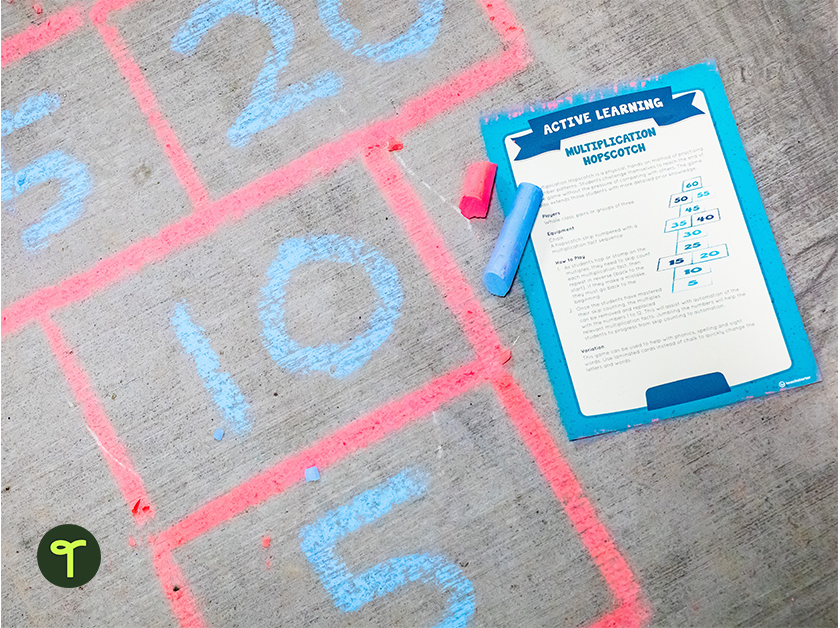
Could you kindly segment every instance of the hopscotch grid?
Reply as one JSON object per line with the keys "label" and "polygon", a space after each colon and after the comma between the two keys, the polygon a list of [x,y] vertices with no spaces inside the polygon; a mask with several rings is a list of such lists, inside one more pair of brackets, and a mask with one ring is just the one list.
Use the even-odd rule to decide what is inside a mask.
{"label": "hopscotch grid", "polygon": [[[514,379],[502,366],[500,346],[492,325],[444,245],[432,222],[391,156],[382,147],[365,152],[363,159],[386,201],[400,220],[414,247],[479,356],[474,363],[442,377],[407,397],[384,406],[325,437],[306,450],[290,456],[257,476],[209,502],[154,538],[152,544],[156,555],[164,555],[175,566],[172,551],[234,517],[301,482],[303,469],[312,465],[327,469],[345,456],[398,433],[411,422],[430,415],[440,405],[460,396],[481,383],[491,383],[512,424],[562,506],[615,599],[616,607],[592,624],[591,628],[622,626],[630,628],[643,626],[650,614],[633,575],[544,425]],[[185,592],[184,601],[166,591],[177,617],[187,617],[181,625],[194,628],[203,622],[182,608],[193,604]],[[432,394],[427,406],[415,407],[413,396],[426,397],[435,389],[452,396],[445,399]],[[372,435],[371,428],[380,428],[380,433]],[[468,329],[477,319],[478,329]],[[360,437],[363,442],[347,446]],[[390,420],[391,426],[383,426],[382,421]],[[465,387],[465,376],[473,378]],[[187,586],[182,578],[180,588]]]}
{"label": "hopscotch grid", "polygon": [[[198,608],[171,550],[245,510],[220,512],[225,501],[265,479],[272,490],[251,497],[262,501],[300,480],[273,478],[272,473],[284,476],[317,460],[325,468],[356,450],[388,437],[445,402],[466,393],[480,383],[490,381],[515,428],[568,515],[616,599],[616,609],[599,619],[591,628],[644,625],[649,613],[630,571],[543,424],[514,379],[502,366],[502,351],[494,329],[450,255],[423,206],[398,169],[382,152],[390,140],[426,123],[524,68],[532,61],[523,32],[501,0],[481,5],[507,48],[499,55],[477,64],[404,104],[398,115],[344,135],[213,202],[171,128],[158,109],[153,92],[115,27],[106,24],[109,14],[141,0],[99,0],[89,14],[152,127],[170,163],[193,204],[193,214],[162,229],[156,237],[143,239],[91,268],[21,299],[3,311],[3,336],[38,318],[65,376],[82,406],[93,438],[104,448],[97,433],[121,454],[107,464],[130,506],[138,490],[124,488],[126,473],[139,479],[79,364],[67,357],[72,353],[48,313],[88,296],[139,271],[144,265],[167,258],[174,251],[213,233],[218,227],[310,183],[317,176],[325,176],[365,149],[364,161],[392,210],[401,218],[409,238],[479,356],[475,362],[440,377],[398,401],[388,403],[205,505],[150,540],[156,574],[180,625],[193,628],[205,626]],[[3,56],[3,67],[66,36],[83,25],[78,4],[60,13],[64,20],[34,27],[7,39],[3,48],[14,52]],[[444,398],[434,398],[398,416],[397,422],[372,439],[367,422],[434,387],[443,386]],[[313,454],[339,438],[347,451],[322,458]],[[362,426],[366,441],[348,450],[346,439]],[[396,202],[407,200],[411,210],[400,213]],[[91,407],[97,427],[92,430]],[[151,506],[143,489],[143,503]],[[443,257],[432,257],[433,248]]]}
{"label": "hopscotch grid", "polygon": [[110,14],[143,0],[99,0],[90,11],[90,15],[153,130],[171,166],[193,204],[193,213],[163,228],[155,236],[144,238],[92,266],[53,285],[38,289],[3,308],[1,336],[14,332],[38,317],[85,298],[137,272],[148,264],[161,260],[178,250],[210,235],[227,222],[240,219],[249,213],[308,184],[316,177],[328,174],[352,159],[360,148],[386,145],[395,137],[400,137],[524,69],[532,59],[522,31],[502,0],[487,4],[479,3],[498,33],[505,47],[502,53],[485,61],[480,61],[420,95],[406,101],[394,116],[347,133],[338,140],[327,143],[212,202],[194,166],[179,143],[176,135],[160,112],[150,86],[117,29],[106,22]]}

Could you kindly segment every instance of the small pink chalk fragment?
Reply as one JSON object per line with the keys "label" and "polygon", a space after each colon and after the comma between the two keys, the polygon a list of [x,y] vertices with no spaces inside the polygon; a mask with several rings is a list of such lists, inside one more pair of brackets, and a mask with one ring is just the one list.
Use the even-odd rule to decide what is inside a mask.
{"label": "small pink chalk fragment", "polygon": [[134,548],[137,544],[135,540],[131,537],[129,537],[128,541],[130,546]]}
{"label": "small pink chalk fragment", "polygon": [[33,8],[36,14],[41,15],[43,11],[43,10],[40,4],[33,4]]}
{"label": "small pink chalk fragment", "polygon": [[404,147],[403,143],[398,140],[391,138],[388,142],[388,152],[394,152],[402,150]]}
{"label": "small pink chalk fragment", "polygon": [[502,364],[506,363],[512,359],[512,352],[508,349],[504,349],[501,354]]}
{"label": "small pink chalk fragment", "polygon": [[270,537],[265,536],[267,537],[263,537],[262,542],[262,547],[267,549],[270,545],[271,541]]}
{"label": "small pink chalk fragment", "polygon": [[470,165],[467,170],[461,198],[459,205],[462,214],[467,218],[485,218],[488,212],[492,191],[497,169],[497,165],[490,162],[478,162]]}

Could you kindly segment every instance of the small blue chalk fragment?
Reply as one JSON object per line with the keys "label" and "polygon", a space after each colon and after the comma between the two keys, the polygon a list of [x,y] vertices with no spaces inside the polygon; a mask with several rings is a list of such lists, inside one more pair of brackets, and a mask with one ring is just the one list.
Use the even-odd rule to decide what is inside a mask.
{"label": "small blue chalk fragment", "polygon": [[308,482],[312,481],[316,481],[320,479],[320,475],[317,466],[314,466],[309,468],[305,469],[305,480]]}
{"label": "small blue chalk fragment", "polygon": [[220,441],[221,441],[225,433],[223,429],[219,428],[215,430],[214,435],[215,440]]}

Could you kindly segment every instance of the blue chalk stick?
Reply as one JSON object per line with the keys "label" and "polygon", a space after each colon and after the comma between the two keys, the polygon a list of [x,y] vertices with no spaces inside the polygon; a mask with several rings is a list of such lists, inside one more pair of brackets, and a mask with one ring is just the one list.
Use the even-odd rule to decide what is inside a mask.
{"label": "blue chalk stick", "polygon": [[220,441],[221,441],[223,437],[225,432],[222,428],[219,428],[215,430],[214,435],[215,440]]}
{"label": "blue chalk stick", "polygon": [[305,469],[305,480],[308,482],[312,481],[316,481],[320,479],[320,475],[317,466],[314,466],[309,468]]}
{"label": "blue chalk stick", "polygon": [[543,191],[538,187],[529,183],[521,183],[517,189],[513,207],[507,216],[492,254],[484,273],[484,285],[495,296],[505,296],[509,291],[528,239],[533,228],[543,197]]}

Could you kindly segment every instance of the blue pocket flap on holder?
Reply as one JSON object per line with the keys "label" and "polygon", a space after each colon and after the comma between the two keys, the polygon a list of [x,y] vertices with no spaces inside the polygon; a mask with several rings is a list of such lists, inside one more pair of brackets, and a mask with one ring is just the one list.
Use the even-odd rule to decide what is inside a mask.
{"label": "blue pocket flap on holder", "polygon": [[730,388],[723,374],[719,372],[715,372],[671,382],[646,389],[647,410],[654,410],[710,397],[721,394],[730,392]]}

